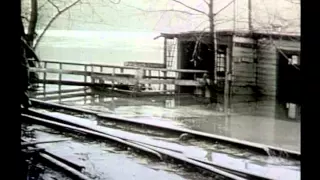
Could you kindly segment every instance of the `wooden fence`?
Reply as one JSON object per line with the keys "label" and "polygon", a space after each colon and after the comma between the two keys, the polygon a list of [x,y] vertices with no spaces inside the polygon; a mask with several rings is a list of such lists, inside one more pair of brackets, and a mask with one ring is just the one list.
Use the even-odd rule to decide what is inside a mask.
{"label": "wooden fence", "polygon": [[[121,66],[111,65],[93,64],[52,61],[40,61],[40,68],[30,68],[30,72],[37,72],[40,78],[38,83],[42,83],[45,90],[46,84],[57,84],[61,92],[61,85],[93,86],[108,86],[113,89],[121,84],[124,85],[137,86],[140,84],[148,85],[155,84],[163,86],[162,90],[167,90],[166,86],[169,85],[188,86],[192,86],[196,87],[205,85],[203,79],[197,79],[197,74],[203,74],[207,71],[199,70],[175,69],[154,68],[142,67]],[[181,79],[183,73],[195,74],[193,79]],[[58,78],[48,77],[49,74],[53,74],[58,75]],[[74,77],[70,79],[71,75]],[[69,79],[66,77],[69,76]]]}

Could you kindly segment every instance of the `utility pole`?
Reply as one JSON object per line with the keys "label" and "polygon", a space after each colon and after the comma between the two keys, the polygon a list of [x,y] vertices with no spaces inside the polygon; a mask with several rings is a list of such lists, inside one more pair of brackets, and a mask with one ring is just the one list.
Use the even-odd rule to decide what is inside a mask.
{"label": "utility pole", "polygon": [[253,28],[252,23],[252,1],[250,0],[248,0],[248,18],[249,28],[249,32],[252,32]]}
{"label": "utility pole", "polygon": [[210,67],[208,67],[209,72],[210,86],[209,90],[210,92],[210,99],[211,103],[216,100],[215,87],[215,61],[216,56],[215,51],[216,53],[215,44],[216,46],[215,40],[214,21],[213,4],[213,0],[210,0],[209,3],[209,12],[208,16],[209,18],[210,26],[209,45],[210,43],[209,49],[211,53],[212,57],[210,65]]}
{"label": "utility pole", "polygon": [[237,11],[237,7],[236,0],[234,0],[233,3],[233,30],[236,31],[236,27],[237,17],[236,19]]}

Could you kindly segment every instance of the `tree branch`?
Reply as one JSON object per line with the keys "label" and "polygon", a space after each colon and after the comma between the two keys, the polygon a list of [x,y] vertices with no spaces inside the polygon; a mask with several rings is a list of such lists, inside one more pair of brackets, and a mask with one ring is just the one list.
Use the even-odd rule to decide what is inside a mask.
{"label": "tree branch", "polygon": [[44,29],[36,40],[34,47],[35,50],[37,46],[45,33],[51,26],[54,21],[62,14],[66,11],[70,9],[70,8],[74,6],[80,2],[82,1],[80,0],[78,0],[74,2],[60,11],[58,11],[58,13],[52,18]]}
{"label": "tree branch", "polygon": [[215,12],[214,16],[218,14],[229,6],[233,3],[234,3],[235,0],[231,0],[227,5],[222,8],[216,13]]}
{"label": "tree branch", "polygon": [[47,2],[44,2],[38,9],[39,11],[45,6]]}
{"label": "tree branch", "polygon": [[208,16],[208,14],[207,13],[192,7],[187,5],[183,3],[178,0],[171,0],[173,1],[184,6],[184,7],[188,7],[187,8],[200,13],[205,15]]}
{"label": "tree branch", "polygon": [[202,14],[197,14],[191,13],[187,11],[179,10],[172,9],[164,10],[147,10],[143,9],[133,6],[129,5],[125,5],[125,6],[136,9],[137,10],[142,11],[147,13],[151,13],[164,12],[175,12],[191,15],[204,15]]}
{"label": "tree branch", "polygon": [[58,12],[60,12],[60,8],[50,0],[47,0],[51,5],[55,7]]}
{"label": "tree branch", "polygon": [[208,1],[204,0],[203,0],[209,7],[210,5],[210,3]]}
{"label": "tree branch", "polygon": [[118,4],[122,1],[120,0],[119,0],[116,2],[115,2],[111,0],[108,0],[112,3],[114,4]]}

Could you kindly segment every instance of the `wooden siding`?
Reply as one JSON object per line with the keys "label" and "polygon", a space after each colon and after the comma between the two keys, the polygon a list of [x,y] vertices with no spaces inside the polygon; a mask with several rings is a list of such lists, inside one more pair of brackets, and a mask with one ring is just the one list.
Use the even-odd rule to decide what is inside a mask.
{"label": "wooden siding", "polygon": [[257,87],[260,94],[264,95],[268,95],[275,96],[276,94],[276,89],[277,83],[276,85],[277,71],[277,53],[276,48],[273,43],[267,42],[260,42],[258,43],[257,56],[257,73],[258,71],[257,75]]}
{"label": "wooden siding", "polygon": [[254,40],[253,40],[249,38],[238,37],[234,37],[233,39],[232,56],[232,65],[231,88],[231,92],[232,96],[239,95],[253,95],[254,93],[254,88],[256,85],[256,64],[254,61],[256,55],[255,54],[255,49],[254,51],[255,44]]}

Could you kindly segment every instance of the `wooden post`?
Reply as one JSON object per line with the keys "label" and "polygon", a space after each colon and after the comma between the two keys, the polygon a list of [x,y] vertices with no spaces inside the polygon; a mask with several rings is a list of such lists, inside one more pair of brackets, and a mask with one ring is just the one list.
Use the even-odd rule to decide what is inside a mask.
{"label": "wooden post", "polygon": [[[115,74],[115,68],[113,68],[112,71],[112,75],[114,78]],[[112,90],[114,90],[114,85],[115,87],[114,83],[114,80],[112,80]]]}
{"label": "wooden post", "polygon": [[[149,77],[152,76],[152,71],[150,70],[148,70],[148,73]],[[148,85],[151,90],[151,84],[148,84]]]}
{"label": "wooden post", "polygon": [[[161,73],[159,69],[158,74],[158,79],[161,79]],[[161,84],[159,84],[159,90],[161,90]]]}
{"label": "wooden post", "polygon": [[[85,73],[84,80],[86,84],[87,82],[87,74],[86,75]],[[87,73],[88,70],[87,69],[87,65],[84,66],[84,71]]]}
{"label": "wooden post", "polygon": [[[43,87],[44,97],[46,97],[46,72],[44,72],[43,75]],[[47,62],[44,62],[44,69],[48,68],[47,67]]]}
{"label": "wooden post", "polygon": [[[167,70],[167,38],[165,38],[164,41],[164,66]],[[168,77],[167,76],[167,72],[164,72],[164,78]],[[165,91],[167,88],[167,87],[165,84],[163,88]]]}
{"label": "wooden post", "polygon": [[[86,64],[84,67],[85,74],[84,79],[85,83],[87,83],[87,76],[88,68]],[[84,104],[86,104],[87,100],[87,89],[86,91],[87,86],[85,86],[84,93]]]}
{"label": "wooden post", "polygon": [[[59,83],[58,86],[59,98],[59,102],[61,102],[61,84],[62,78],[62,74],[60,71],[59,76],[59,80],[58,78]],[[62,70],[62,63],[59,63],[59,70]]]}
{"label": "wooden post", "polygon": [[[100,66],[100,73],[103,73],[103,68],[104,67]],[[103,80],[99,79],[100,87],[103,83]]]}
{"label": "wooden post", "polygon": [[164,38],[164,67],[167,68],[167,38]]}
{"label": "wooden post", "polygon": [[229,59],[230,50],[231,49],[227,48],[225,67],[225,81],[224,85],[225,83],[224,90],[224,109],[226,114],[228,114],[229,109],[230,93],[230,83],[229,85],[230,79],[230,74],[231,76],[230,69],[230,57]]}
{"label": "wooden post", "polygon": [[249,32],[252,32],[253,28],[252,23],[252,1],[250,0],[248,0],[248,21],[249,25],[248,23],[249,28]]}
{"label": "wooden post", "polygon": [[[146,78],[146,74],[147,76],[146,72],[147,72],[144,68],[142,71],[142,78]],[[145,87],[147,87],[147,84],[144,84]]]}

